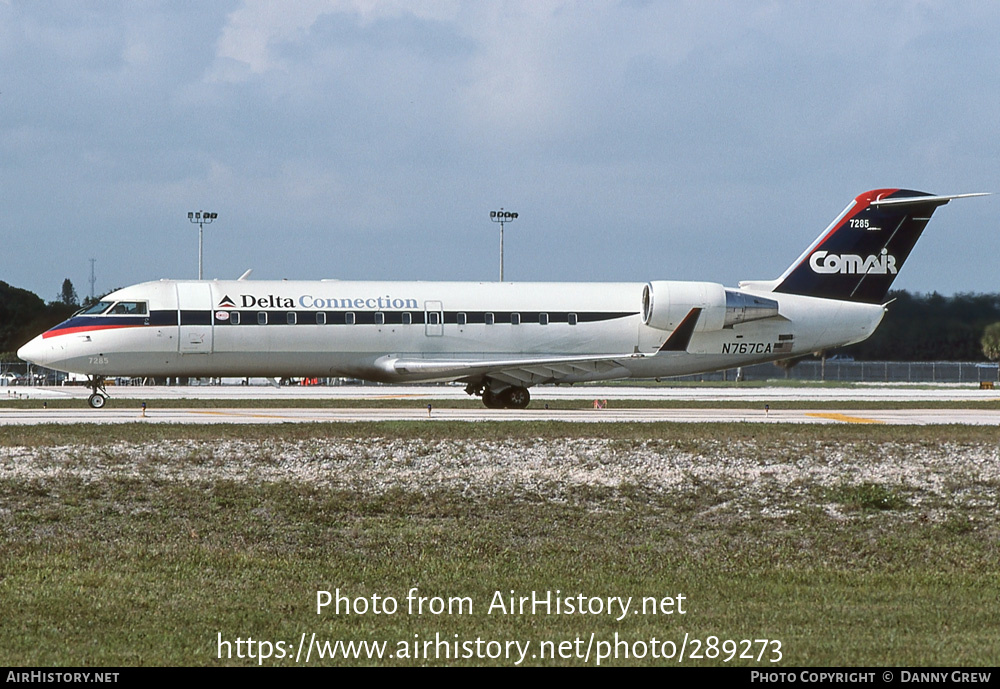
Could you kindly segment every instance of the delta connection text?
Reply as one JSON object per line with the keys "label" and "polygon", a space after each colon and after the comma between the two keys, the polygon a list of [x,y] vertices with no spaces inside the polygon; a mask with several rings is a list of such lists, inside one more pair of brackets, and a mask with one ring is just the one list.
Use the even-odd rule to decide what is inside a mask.
{"label": "delta connection text", "polygon": [[402,309],[419,310],[418,300],[411,298],[400,298],[389,295],[373,297],[336,298],[320,297],[308,294],[292,297],[269,294],[265,295],[258,295],[240,294],[240,308],[257,308],[290,309],[298,308],[309,309]]}

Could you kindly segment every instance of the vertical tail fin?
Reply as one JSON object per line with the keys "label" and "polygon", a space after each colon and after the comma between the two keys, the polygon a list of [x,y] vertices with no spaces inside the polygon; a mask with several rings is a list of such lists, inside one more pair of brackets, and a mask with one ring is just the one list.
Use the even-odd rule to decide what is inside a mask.
{"label": "vertical tail fin", "polygon": [[899,189],[877,189],[859,195],[845,210],[778,279],[773,291],[778,292],[869,303],[881,303],[934,211],[954,199],[984,194],[971,194],[936,196],[923,192]]}

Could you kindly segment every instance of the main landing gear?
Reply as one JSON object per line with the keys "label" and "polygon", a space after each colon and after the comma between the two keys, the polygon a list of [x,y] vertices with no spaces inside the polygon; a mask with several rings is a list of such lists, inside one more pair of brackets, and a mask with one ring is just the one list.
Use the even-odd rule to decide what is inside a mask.
{"label": "main landing gear", "polygon": [[104,407],[109,396],[105,389],[103,376],[90,376],[89,380],[89,384],[92,390],[92,394],[88,399],[89,406],[95,409],[100,409]]}
{"label": "main landing gear", "polygon": [[513,409],[523,409],[528,407],[530,400],[530,394],[527,388],[518,386],[511,386],[495,391],[487,384],[478,388],[471,385],[466,388],[468,394],[481,395],[483,403],[487,408],[494,409],[506,408]]}

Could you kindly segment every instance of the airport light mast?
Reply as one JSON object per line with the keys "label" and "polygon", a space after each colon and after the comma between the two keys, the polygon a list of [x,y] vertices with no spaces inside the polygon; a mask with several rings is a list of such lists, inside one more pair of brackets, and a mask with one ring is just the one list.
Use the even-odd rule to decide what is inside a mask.
{"label": "airport light mast", "polygon": [[208,212],[198,211],[196,212],[188,212],[188,218],[191,223],[199,225],[199,248],[198,271],[198,279],[203,280],[203,228],[205,224],[210,224],[217,218],[218,214],[214,212]]}
{"label": "airport light mast", "polygon": [[498,211],[490,211],[490,217],[491,221],[496,222],[500,224],[500,265],[499,279],[502,283],[504,279],[504,226],[506,222],[510,222],[514,220],[518,217],[518,213],[506,211],[502,208]]}

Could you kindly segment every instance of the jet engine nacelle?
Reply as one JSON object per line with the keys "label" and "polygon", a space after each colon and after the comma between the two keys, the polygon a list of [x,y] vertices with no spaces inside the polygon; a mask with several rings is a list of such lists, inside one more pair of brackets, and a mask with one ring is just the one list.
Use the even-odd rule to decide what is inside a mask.
{"label": "jet engine nacelle", "polygon": [[778,316],[778,301],[726,288],[718,283],[696,282],[652,281],[645,286],[643,294],[643,321],[645,325],[662,330],[673,331],[692,309],[702,309],[694,332],[714,331],[732,327],[738,324]]}
{"label": "jet engine nacelle", "polygon": [[655,281],[645,285],[643,295],[643,322],[648,326],[662,330],[673,331],[694,308],[702,309],[695,332],[720,330],[725,326],[726,304],[726,291],[723,285],[716,283],[703,282]]}

